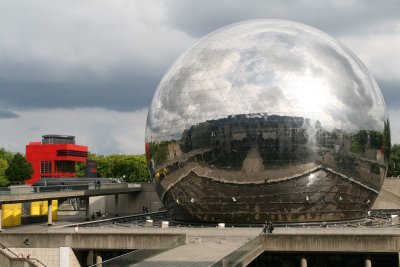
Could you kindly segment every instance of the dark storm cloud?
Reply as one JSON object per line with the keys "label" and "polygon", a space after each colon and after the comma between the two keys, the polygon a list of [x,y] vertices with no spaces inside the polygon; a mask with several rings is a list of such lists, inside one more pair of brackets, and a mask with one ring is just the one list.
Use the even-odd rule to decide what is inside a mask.
{"label": "dark storm cloud", "polygon": [[378,84],[382,92],[386,105],[388,109],[399,110],[400,108],[400,80],[377,80]]}
{"label": "dark storm cloud", "polygon": [[[36,4],[23,1],[8,2],[0,11],[0,103],[3,108],[14,110],[36,108],[64,108],[97,107],[120,111],[134,111],[148,106],[152,96],[163,74],[176,58],[194,39],[176,33],[183,31],[196,38],[225,25],[242,20],[260,18],[278,18],[296,20],[319,28],[331,34],[357,33],[357,31],[369,30],[370,26],[398,15],[397,1],[332,1],[322,4],[318,1],[255,1],[208,1],[180,0],[166,1],[161,6],[158,2],[140,3],[130,3],[125,9],[110,3],[83,4],[79,2],[61,2],[61,6],[55,5],[52,1],[40,0],[41,9],[37,9]],[[22,6],[27,11],[23,14],[19,13]]]}
{"label": "dark storm cloud", "polygon": [[105,80],[101,79],[97,80],[89,76],[87,81],[76,81],[72,80],[60,82],[48,80],[40,81],[33,80],[5,81],[0,79],[0,102],[2,106],[11,109],[59,108],[102,107],[110,110],[125,111],[132,111],[148,107],[150,103],[153,93],[161,76],[153,75],[122,75]]}
{"label": "dark storm cloud", "polygon": [[133,1],[122,1],[118,3],[103,1],[60,1],[56,4],[50,0],[39,0],[34,2],[22,0],[4,1],[0,4],[0,108],[14,111],[31,109],[96,107],[119,111],[136,111],[148,107],[153,94],[166,69],[181,52],[181,47],[187,47],[193,39],[180,31],[165,27],[163,23],[163,5],[154,1],[139,2]]}
{"label": "dark storm cloud", "polygon": [[336,35],[367,31],[373,26],[380,22],[399,17],[399,2],[396,0],[386,0],[378,1],[370,0],[364,1],[360,0],[350,1],[303,1],[281,0],[265,1],[261,0],[237,1],[216,1],[210,0],[206,1],[186,0],[169,0],[167,6],[169,23],[173,26],[178,28],[194,36],[201,36],[222,26],[243,20],[254,19],[263,19],[267,18],[292,20],[304,23],[318,28],[332,35]]}
{"label": "dark storm cloud", "polygon": [[0,110],[0,119],[6,119],[17,118],[19,117],[18,114],[15,113],[10,111],[4,110]]}

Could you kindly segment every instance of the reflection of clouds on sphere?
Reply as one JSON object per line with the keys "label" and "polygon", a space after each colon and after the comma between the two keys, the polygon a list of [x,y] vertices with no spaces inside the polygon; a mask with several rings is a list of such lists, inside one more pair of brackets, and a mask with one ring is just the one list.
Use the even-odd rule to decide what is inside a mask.
{"label": "reflection of clouds on sphere", "polygon": [[265,112],[284,115],[296,115],[324,121],[324,127],[336,127],[348,130],[363,128],[380,129],[387,116],[382,96],[374,80],[360,61],[345,47],[326,34],[304,25],[292,22],[277,20],[256,20],[234,24],[220,29],[206,36],[184,53],[166,74],[155,93],[148,118],[148,135],[164,137],[180,133],[182,129],[199,122],[206,118],[222,118],[228,115]]}
{"label": "reflection of clouds on sphere", "polygon": [[[146,133],[146,149],[156,187],[164,203],[176,217],[185,219],[191,213],[192,219],[208,221],[223,219],[239,221],[234,215],[214,215],[212,205],[195,192],[188,196],[188,204],[177,196],[187,180],[199,181],[197,186],[225,190],[224,194],[219,194],[221,204],[235,198],[233,210],[239,210],[245,201],[246,196],[232,189],[245,184],[257,185],[264,183],[267,188],[254,190],[251,194],[261,197],[276,191],[286,191],[275,184],[282,182],[284,186],[300,184],[311,191],[307,194],[302,190],[278,201],[302,202],[286,209],[293,215],[281,216],[282,207],[263,207],[259,202],[248,208],[251,214],[274,214],[276,220],[287,221],[301,220],[308,221],[347,219],[358,217],[372,205],[386,171],[387,163],[384,154],[384,143],[390,143],[387,111],[380,91],[374,79],[356,56],[344,46],[326,34],[302,24],[279,20],[254,20],[229,25],[207,35],[181,55],[161,81],[154,96],[148,115]],[[351,215],[344,207],[325,206],[329,199],[340,199],[343,204],[347,198],[331,188],[343,183],[341,179],[345,179],[349,189],[355,190],[352,186],[357,182],[361,187],[352,202],[360,202],[359,213]],[[317,185],[322,188],[321,182],[328,178],[337,181],[325,186],[329,193],[325,196],[310,189]],[[321,215],[320,207],[339,210],[340,215]],[[321,204],[307,208],[306,214],[302,210],[304,199],[309,206],[316,201]],[[256,215],[248,221],[261,221]],[[199,209],[195,204],[202,203],[204,207]],[[218,181],[218,186],[212,185],[211,181]],[[300,182],[305,176],[309,180]]]}

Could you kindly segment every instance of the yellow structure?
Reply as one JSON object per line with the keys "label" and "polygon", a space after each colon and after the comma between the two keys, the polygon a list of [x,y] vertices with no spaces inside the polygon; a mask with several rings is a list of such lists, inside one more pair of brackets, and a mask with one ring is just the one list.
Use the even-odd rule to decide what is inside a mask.
{"label": "yellow structure", "polygon": [[20,203],[17,203],[13,204],[2,204],[2,226],[11,226],[20,225],[21,223],[22,204]]}
{"label": "yellow structure", "polygon": [[21,225],[22,206],[22,203],[16,203],[11,205],[14,205],[13,212],[13,225]]}
{"label": "yellow structure", "polygon": [[[48,213],[48,202],[46,199],[45,201],[41,201],[31,202],[30,214],[33,215],[47,215]],[[52,221],[56,221],[57,219],[58,204],[58,200],[52,200]]]}
{"label": "yellow structure", "polygon": [[53,223],[55,221],[57,221],[58,204],[58,200],[52,200],[52,219]]}
{"label": "yellow structure", "polygon": [[31,202],[30,209],[30,215],[41,215],[41,210],[42,202],[44,201],[34,201],[36,202]]}

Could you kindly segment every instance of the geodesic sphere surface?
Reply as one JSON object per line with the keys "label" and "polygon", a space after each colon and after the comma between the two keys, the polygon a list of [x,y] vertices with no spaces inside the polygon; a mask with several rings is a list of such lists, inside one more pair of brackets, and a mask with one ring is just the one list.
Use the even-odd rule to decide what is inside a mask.
{"label": "geodesic sphere surface", "polygon": [[390,132],[386,107],[380,91],[374,79],[356,56],[346,47],[331,37],[311,27],[293,22],[278,20],[253,20],[229,25],[207,35],[182,54],[162,79],[154,95],[148,115],[146,133],[146,151],[150,173],[159,196],[175,220],[208,222],[257,223],[269,219],[281,222],[304,222],[349,220],[363,217],[375,201],[386,174],[387,158],[390,148]]}

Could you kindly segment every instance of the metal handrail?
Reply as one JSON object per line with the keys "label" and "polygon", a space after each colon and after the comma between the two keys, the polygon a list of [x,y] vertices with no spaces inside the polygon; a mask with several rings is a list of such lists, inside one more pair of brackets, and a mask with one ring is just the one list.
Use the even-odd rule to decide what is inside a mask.
{"label": "metal handrail", "polygon": [[249,253],[253,251],[259,247],[261,243],[260,238],[260,236],[256,236],[256,237],[252,239],[220,260],[212,265],[210,266],[212,267],[233,266],[242,266],[241,264],[244,257]]}
{"label": "metal handrail", "polygon": [[95,184],[87,183],[68,184],[50,185],[32,185],[19,186],[13,190],[9,187],[0,187],[0,195],[26,194],[31,194],[47,192],[52,192],[70,190],[103,190],[103,189],[107,190],[112,184],[112,187],[122,188],[129,187],[127,182],[122,183],[104,182],[99,189]]}
{"label": "metal handrail", "polygon": [[[133,258],[129,263],[132,264],[140,262],[170,250],[183,245],[182,243],[176,242],[172,244],[169,247],[160,249],[140,249],[132,251],[129,252],[113,258],[88,266],[91,267],[97,267],[101,266],[105,267],[112,266],[118,266],[115,264],[118,264],[120,259]],[[150,252],[151,253],[146,253],[146,252]]]}
{"label": "metal handrail", "polygon": [[118,221],[118,222],[125,221],[131,221],[131,220],[143,217],[149,216],[153,216],[167,214],[167,210],[161,210],[163,211],[158,211],[146,213],[133,214],[129,215],[116,217],[101,219],[94,220],[92,221],[88,221],[77,223],[65,224],[67,225],[54,226],[51,228],[55,229],[60,228],[80,226],[95,225],[103,223],[112,223]]}
{"label": "metal handrail", "polygon": [[[25,257],[24,259],[28,260],[30,262],[32,262],[30,263],[37,265],[32,261],[35,261],[41,264],[42,266],[47,267],[47,265],[46,265],[38,259],[37,258],[33,258],[29,257],[30,258]],[[7,247],[4,244],[0,243],[0,247],[3,249],[7,250],[10,253],[16,258],[20,258],[19,256]]]}

